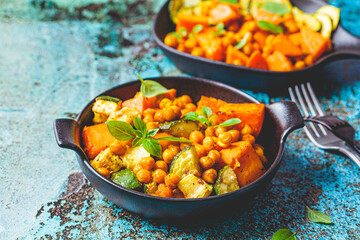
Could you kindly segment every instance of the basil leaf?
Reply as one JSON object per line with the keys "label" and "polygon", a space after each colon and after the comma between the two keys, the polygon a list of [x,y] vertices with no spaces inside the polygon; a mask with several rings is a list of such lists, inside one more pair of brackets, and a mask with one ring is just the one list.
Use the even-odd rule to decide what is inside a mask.
{"label": "basil leaf", "polygon": [[216,32],[213,32],[212,35],[220,36],[221,35],[225,33],[224,24],[225,23],[220,22],[222,23],[217,24],[216,27]]}
{"label": "basil leaf", "polygon": [[283,15],[290,12],[290,9],[286,6],[282,4],[274,2],[264,2],[266,3],[262,4],[261,8],[269,12],[283,16]]}
{"label": "basil leaf", "polygon": [[216,25],[216,29],[220,31],[223,30],[224,30],[224,23],[220,22],[222,23],[220,23]]}
{"label": "basil leaf", "polygon": [[188,37],[191,38],[195,37],[194,36],[193,33],[190,33]]}
{"label": "basil leaf", "polygon": [[136,137],[133,141],[132,143],[132,147],[137,147],[141,145],[144,140],[144,139],[140,137]]}
{"label": "basil leaf", "polygon": [[173,141],[180,142],[185,142],[192,143],[190,140],[178,138],[176,137],[162,137],[160,138],[156,138],[154,139],[161,140]]}
{"label": "basil leaf", "polygon": [[331,224],[333,223],[331,219],[325,214],[319,211],[313,210],[306,206],[306,207],[308,211],[308,219],[313,222],[318,223]]}
{"label": "basil leaf", "polygon": [[249,32],[246,32],[246,33],[243,38],[243,39],[240,40],[235,46],[236,49],[239,50],[245,46],[250,35]]}
{"label": "basil leaf", "polygon": [[276,231],[272,237],[271,240],[296,240],[296,232],[293,232],[287,229],[280,229]]}
{"label": "basil leaf", "polygon": [[149,138],[147,139],[145,139],[142,143],[142,145],[146,151],[152,155],[157,157],[161,157],[161,147],[157,139]]}
{"label": "basil leaf", "polygon": [[108,96],[100,96],[96,98],[96,101],[100,100],[109,101],[117,103],[121,100],[119,98]]}
{"label": "basil leaf", "polygon": [[192,30],[193,33],[197,33],[203,30],[203,25],[199,24],[198,24],[194,26]]}
{"label": "basil leaf", "polygon": [[187,31],[186,28],[183,27],[179,29],[181,36],[183,37],[187,35]]}
{"label": "basil leaf", "polygon": [[149,136],[147,137],[154,137],[157,133],[159,131],[158,127],[157,129],[151,129],[149,130],[147,135]]}
{"label": "basil leaf", "polygon": [[189,112],[191,113],[187,113],[182,120],[197,120],[198,116],[199,117],[198,113],[194,112]]}
{"label": "basil leaf", "polygon": [[238,0],[219,0],[217,1],[224,2],[228,2],[232,4],[237,4],[238,2]]}
{"label": "basil leaf", "polygon": [[121,121],[107,121],[106,124],[111,135],[115,138],[122,141],[126,141],[131,139],[135,137],[134,134],[134,130],[132,126],[129,123]]}
{"label": "basil leaf", "polygon": [[159,83],[155,81],[149,80],[144,80],[139,76],[141,75],[137,74],[138,77],[142,83],[140,89],[142,94],[147,98],[152,97],[168,92],[169,90],[167,89]]}
{"label": "basil leaf", "polygon": [[209,122],[209,120],[204,116],[200,116],[196,119],[203,124],[205,124]]}
{"label": "basil leaf", "polygon": [[263,29],[269,31],[273,33],[280,34],[278,33],[283,33],[283,28],[281,26],[275,25],[269,22],[265,21],[258,21],[258,26]]}
{"label": "basil leaf", "polygon": [[134,124],[135,128],[143,133],[144,136],[147,131],[147,127],[144,121],[137,117],[135,117],[134,120]]}
{"label": "basil leaf", "polygon": [[145,135],[142,131],[138,130],[134,130],[135,135],[138,137],[145,137]]}
{"label": "basil leaf", "polygon": [[178,41],[179,40],[181,39],[181,36],[176,32],[171,32],[170,35],[172,35],[176,37]]}
{"label": "basil leaf", "polygon": [[222,126],[220,127],[226,127],[238,124],[239,123],[241,123],[241,120],[237,118],[232,118],[230,119],[229,119],[222,123],[216,126],[216,127],[220,126],[218,127]]}
{"label": "basil leaf", "polygon": [[203,107],[202,110],[202,114],[208,118],[212,113],[212,110],[208,107]]}

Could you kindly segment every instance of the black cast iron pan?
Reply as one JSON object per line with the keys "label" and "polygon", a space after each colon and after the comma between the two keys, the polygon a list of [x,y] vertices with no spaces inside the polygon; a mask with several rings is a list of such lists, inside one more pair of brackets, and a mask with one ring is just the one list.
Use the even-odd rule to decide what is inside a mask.
{"label": "black cast iron pan", "polygon": [[[233,211],[238,208],[247,204],[252,197],[262,191],[271,181],[279,166],[284,150],[285,141],[289,133],[303,126],[303,120],[297,107],[293,102],[288,101],[267,105],[264,124],[258,142],[265,147],[265,154],[269,160],[269,166],[265,174],[254,182],[236,191],[227,194],[197,199],[176,199],[155,197],[122,187],[105,178],[92,168],[83,150],[81,138],[81,133],[84,126],[92,125],[93,114],[91,110],[94,99],[81,111],[76,120],[68,119],[58,119],[53,123],[57,142],[60,147],[71,149],[75,151],[80,166],[84,174],[94,187],[106,197],[117,205],[137,214],[155,219],[172,220],[181,220],[185,218],[206,217],[207,215],[216,216],[225,214],[229,210]],[[241,91],[218,82],[197,78],[172,77],[153,78],[168,88],[176,88],[179,95],[187,94],[196,102],[200,99],[201,95],[210,96],[234,103],[249,102],[258,103],[257,100]],[[140,87],[140,81],[134,81],[113,88],[99,95],[107,95],[117,97],[122,100],[131,99]]]}
{"label": "black cast iron pan", "polygon": [[[166,56],[182,71],[198,77],[203,77],[230,84],[237,87],[257,90],[275,93],[279,93],[286,91],[287,87],[296,84],[307,81],[317,82],[323,80],[323,75],[320,69],[328,63],[336,60],[350,58],[360,58],[360,38],[352,35],[343,28],[340,23],[336,30],[333,33],[332,39],[333,43],[333,51],[323,56],[313,65],[300,70],[281,72],[271,71],[244,67],[211,60],[204,58],[198,57],[178,51],[164,44],[163,41],[167,33],[175,31],[175,26],[169,17],[168,6],[168,1],[161,9],[157,15],[153,27],[153,36],[157,44],[163,51]],[[312,13],[322,6],[327,4],[319,0],[292,0],[293,4],[308,13]]]}

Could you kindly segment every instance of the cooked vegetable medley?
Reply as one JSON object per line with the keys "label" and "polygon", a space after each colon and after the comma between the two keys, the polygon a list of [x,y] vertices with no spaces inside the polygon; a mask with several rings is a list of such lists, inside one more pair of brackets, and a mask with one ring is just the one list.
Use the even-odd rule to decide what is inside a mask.
{"label": "cooked vegetable medley", "polygon": [[264,118],[265,104],[245,103],[228,103],[219,99],[204,96],[195,104],[188,95],[176,96],[176,89],[171,89],[164,93],[158,93],[151,97],[144,97],[144,90],[151,96],[154,91],[154,81],[142,80],[143,86],[142,91],[135,94],[134,98],[125,101],[112,97],[103,96],[97,98],[92,108],[94,115],[93,121],[94,125],[84,127],[82,134],[82,140],[91,166],[103,176],[124,187],[160,197],[187,198],[198,198],[227,193],[239,189],[254,181],[264,173],[267,161],[262,146],[256,143],[256,138],[260,133]]}
{"label": "cooked vegetable medley", "polygon": [[165,44],[182,52],[209,59],[254,68],[276,71],[289,71],[301,69],[311,65],[325,53],[332,50],[331,33],[338,26],[340,9],[329,5],[319,8],[317,12],[313,14],[305,13],[298,8],[293,6],[289,0],[172,0],[169,4],[170,17],[176,25],[176,31],[167,34],[164,40]]}

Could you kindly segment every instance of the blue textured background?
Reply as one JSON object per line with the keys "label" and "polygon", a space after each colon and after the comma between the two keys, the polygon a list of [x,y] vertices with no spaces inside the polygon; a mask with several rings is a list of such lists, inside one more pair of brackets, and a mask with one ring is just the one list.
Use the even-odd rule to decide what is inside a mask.
{"label": "blue textured background", "polygon": [[[53,119],[63,117],[74,117],[92,97],[109,88],[134,79],[134,73],[139,71],[143,77],[153,77],[163,75],[182,75],[154,44],[150,34],[153,17],[165,1],[125,0],[1,0],[0,5],[0,128],[0,239],[73,239],[166,238],[183,238],[202,239],[206,238],[267,239],[279,228],[287,228],[298,232],[298,239],[360,239],[360,170],[347,158],[325,152],[314,147],[301,130],[294,132],[289,138],[282,163],[279,171],[266,192],[260,194],[246,211],[211,222],[184,227],[161,224],[138,217],[114,205],[93,188],[80,172],[73,152],[61,149],[55,143],[52,126]],[[322,107],[348,121],[358,130],[356,138],[360,140],[360,62],[356,60],[334,62],[326,67],[328,83],[320,92]],[[330,3],[342,8],[342,24],[360,37],[360,1],[337,0]],[[313,223],[306,218],[306,205],[328,214],[335,223],[332,227]],[[275,102],[287,98],[287,93],[282,97],[259,92],[246,91],[265,103]]]}

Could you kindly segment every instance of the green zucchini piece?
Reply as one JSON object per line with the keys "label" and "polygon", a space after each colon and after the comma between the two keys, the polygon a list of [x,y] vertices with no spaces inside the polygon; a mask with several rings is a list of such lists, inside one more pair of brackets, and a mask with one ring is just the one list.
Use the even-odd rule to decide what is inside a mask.
{"label": "green zucchini piece", "polygon": [[196,130],[199,130],[200,128],[197,122],[189,120],[178,120],[180,121],[176,121],[166,122],[159,125],[160,130],[167,132],[172,135],[176,136],[177,137],[182,137],[189,138],[190,133]]}
{"label": "green zucchini piece", "polygon": [[251,13],[249,11],[250,4],[251,2],[251,0],[239,0],[240,10],[240,12],[244,15]]}
{"label": "green zucchini piece", "polygon": [[179,153],[176,155],[172,163],[171,162],[170,172],[175,174],[182,178],[187,174],[192,172],[197,171],[201,174],[201,170],[197,153],[194,146],[189,146],[184,149]]}
{"label": "green zucchini piece", "polygon": [[320,22],[321,22],[322,26],[320,32],[323,37],[329,38],[331,37],[332,29],[332,23],[331,19],[328,15],[319,13],[315,13],[317,14],[314,14],[315,18]]}
{"label": "green zucchini piece", "polygon": [[168,9],[171,19],[176,25],[177,21],[177,15],[179,12],[187,14],[192,14],[193,12],[193,8],[197,5],[201,3],[201,0],[172,0],[169,2]]}
{"label": "green zucchini piece", "polygon": [[137,147],[132,147],[128,149],[127,150],[124,155],[123,159],[123,165],[127,168],[132,170],[144,157],[150,157],[150,153],[149,153],[141,146]]}
{"label": "green zucchini piece", "polygon": [[123,169],[125,170],[122,170],[112,174],[111,179],[114,182],[126,188],[131,189],[137,189],[141,187],[141,183],[137,180],[135,173],[131,170],[127,169]]}
{"label": "green zucchini piece", "polygon": [[331,18],[332,22],[332,30],[335,30],[337,27],[339,23],[340,15],[340,9],[336,7],[330,5],[326,5],[318,9],[316,13],[326,14],[327,15]]}
{"label": "green zucchini piece", "polygon": [[236,175],[232,168],[228,165],[227,165],[219,171],[218,176],[218,178],[214,186],[214,189],[217,195],[228,193],[236,190],[240,188],[238,183]]}
{"label": "green zucchini piece", "polygon": [[179,181],[178,186],[179,190],[183,193],[185,198],[200,198],[207,197],[211,194],[213,189],[212,185],[208,184],[202,179],[192,174],[189,174]]}
{"label": "green zucchini piece", "polygon": [[108,96],[100,96],[95,99],[96,101],[101,100],[113,102],[117,103],[121,100],[119,98]]}
{"label": "green zucchini piece", "polygon": [[321,28],[321,23],[312,15],[304,12],[298,8],[297,7],[293,7],[292,10],[292,12],[296,21],[301,23],[303,22],[314,31],[319,31]]}

